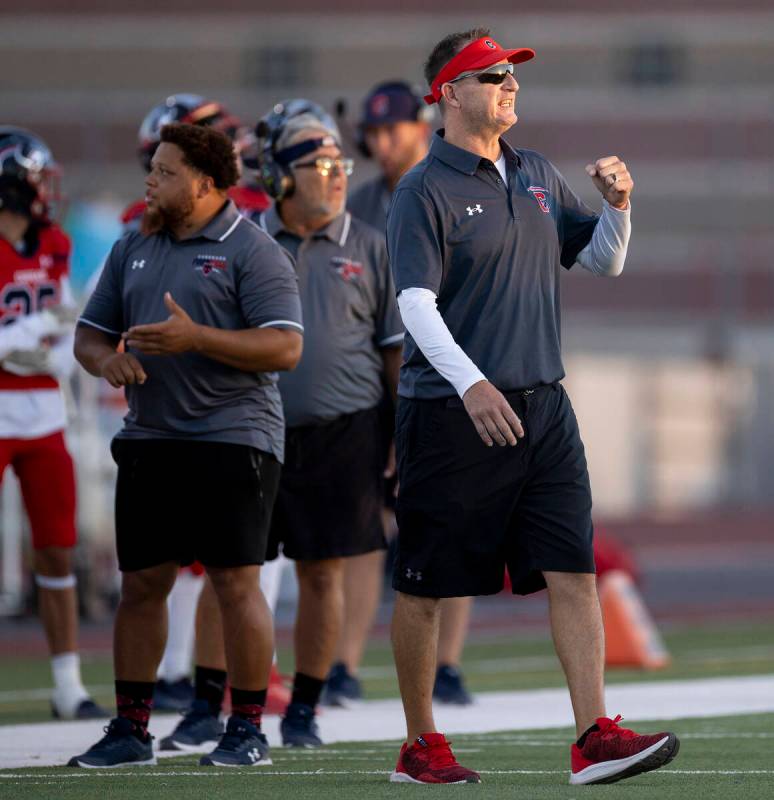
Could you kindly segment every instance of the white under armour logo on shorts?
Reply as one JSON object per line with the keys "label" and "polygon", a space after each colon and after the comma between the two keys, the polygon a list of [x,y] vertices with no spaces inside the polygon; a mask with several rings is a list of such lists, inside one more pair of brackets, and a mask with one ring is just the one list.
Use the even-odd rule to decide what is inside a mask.
{"label": "white under armour logo on shorts", "polygon": [[405,571],[405,575],[407,579],[413,579],[418,581],[422,581],[422,575],[421,571],[415,571],[408,567]]}
{"label": "white under armour logo on shorts", "polygon": [[469,216],[472,216],[476,213],[480,214],[484,212],[480,204],[476,204],[474,207],[468,206],[466,210],[467,210]]}

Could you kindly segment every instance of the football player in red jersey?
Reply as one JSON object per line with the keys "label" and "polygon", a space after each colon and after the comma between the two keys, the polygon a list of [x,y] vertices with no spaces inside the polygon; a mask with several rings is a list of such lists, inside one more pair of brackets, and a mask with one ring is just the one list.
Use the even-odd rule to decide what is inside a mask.
{"label": "football player in red jersey", "polygon": [[73,572],[73,549],[76,543],[75,509],[76,499],[74,468],[63,438],[67,415],[59,382],[67,379],[75,362],[72,354],[75,310],[68,283],[70,243],[65,233],[50,220],[50,205],[56,198],[58,169],[46,144],[34,134],[20,128],[1,126],[0,131],[0,480],[9,464],[17,475],[31,526],[35,573],[41,617],[49,644],[55,688],[52,699],[53,716],[70,719],[109,716],[91,699],[82,682],[77,644],[77,611],[76,578]]}

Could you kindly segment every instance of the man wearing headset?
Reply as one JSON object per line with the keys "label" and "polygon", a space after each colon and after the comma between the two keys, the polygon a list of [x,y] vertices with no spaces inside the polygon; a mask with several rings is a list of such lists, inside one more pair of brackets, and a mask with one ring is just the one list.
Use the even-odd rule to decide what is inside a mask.
{"label": "man wearing headset", "polygon": [[385,548],[381,517],[383,460],[379,442],[380,426],[378,408],[385,382],[396,393],[403,334],[383,236],[345,211],[347,182],[353,160],[343,157],[336,123],[322,115],[308,112],[289,117],[282,103],[256,127],[262,149],[260,158],[262,183],[277,202],[258,221],[295,259],[306,329],[307,350],[292,378],[279,381],[286,418],[286,458],[273,518],[268,558],[281,547],[286,556],[296,561],[300,597],[295,628],[295,673],[292,699],[280,728],[285,746],[310,747],[321,745],[314,710],[331,665],[343,618],[343,580],[345,559]]}
{"label": "man wearing headset", "polygon": [[[434,112],[412,86],[402,80],[379,83],[366,96],[357,130],[357,143],[361,154],[376,161],[381,174],[362,184],[349,195],[348,208],[352,214],[382,232],[386,231],[387,213],[394,189],[401,177],[427,154]],[[380,599],[384,566],[384,551],[376,551],[346,560],[345,569],[345,609],[343,630],[323,695],[323,704],[344,707],[363,695],[357,673]],[[459,667],[468,627],[472,598],[445,598],[442,603],[437,667],[433,696],[435,701],[465,706],[472,702]],[[385,391],[380,409],[383,429],[382,443],[387,448],[393,438],[395,409],[389,392]],[[385,528],[394,528],[394,481],[387,480],[385,496]],[[394,459],[388,458],[385,478],[394,477]]]}

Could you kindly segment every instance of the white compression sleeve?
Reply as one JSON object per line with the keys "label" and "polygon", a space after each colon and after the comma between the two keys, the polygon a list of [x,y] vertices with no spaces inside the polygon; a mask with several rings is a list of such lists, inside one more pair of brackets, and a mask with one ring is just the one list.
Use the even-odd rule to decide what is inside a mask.
{"label": "white compression sleeve", "polygon": [[586,269],[598,276],[615,276],[620,275],[623,269],[631,232],[631,222],[630,217],[631,203],[627,209],[622,211],[612,207],[603,198],[603,210],[595,229],[590,242],[577,256],[577,261]]}
{"label": "white compression sleeve", "polygon": [[398,305],[404,325],[428,361],[455,389],[461,398],[473,384],[486,379],[479,369],[456,343],[437,308],[436,296],[431,290],[420,288],[407,288],[398,295]]}

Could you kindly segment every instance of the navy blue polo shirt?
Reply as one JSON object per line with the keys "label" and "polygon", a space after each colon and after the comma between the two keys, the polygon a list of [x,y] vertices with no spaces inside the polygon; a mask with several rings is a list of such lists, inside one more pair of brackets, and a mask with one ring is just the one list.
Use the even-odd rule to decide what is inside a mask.
{"label": "navy blue polo shirt", "polygon": [[[406,174],[397,186],[388,215],[387,230],[388,251],[397,293],[412,287],[431,289],[438,297],[438,309],[456,342],[500,391],[523,389],[553,382],[565,376],[560,351],[560,267],[571,268],[581,250],[589,243],[599,217],[578,198],[555,167],[537,152],[512,148],[500,139],[507,166],[508,188],[492,161],[443,141],[443,130],[434,135],[428,156]],[[455,395],[455,389],[428,362],[407,331],[398,394],[410,398],[435,398]]]}

